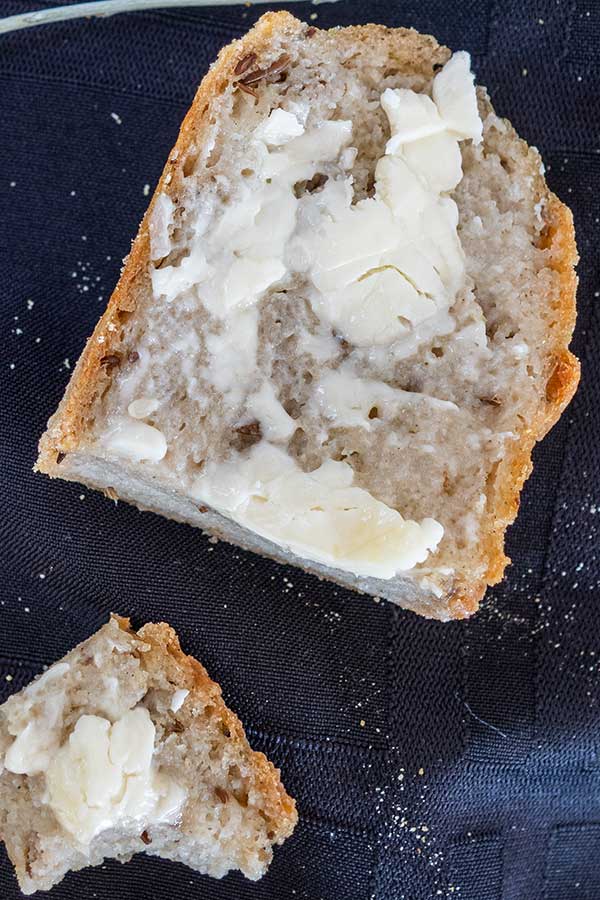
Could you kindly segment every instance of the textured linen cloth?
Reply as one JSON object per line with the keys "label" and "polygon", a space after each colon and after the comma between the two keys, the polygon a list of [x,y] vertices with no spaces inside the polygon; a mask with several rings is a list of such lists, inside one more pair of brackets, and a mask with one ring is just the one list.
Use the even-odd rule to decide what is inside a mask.
{"label": "textured linen cloth", "polygon": [[[201,658],[245,724],[251,743],[274,759],[299,806],[300,823],[263,880],[253,884],[234,874],[219,882],[164,861],[140,856],[124,867],[115,862],[70,876],[51,894],[57,900],[180,900],[438,900],[598,900],[600,896],[600,561],[600,376],[599,268],[600,164],[600,3],[596,0],[344,1],[334,5],[289,4],[286,8],[323,26],[369,22],[414,26],[456,49],[470,50],[478,82],[487,85],[497,110],[543,153],[551,188],[574,209],[580,253],[579,315],[574,350],[582,358],[583,383],[569,410],[535,454],[536,467],[524,493],[520,518],[508,536],[513,563],[503,584],[489,593],[480,614],[467,623],[438,624],[202,537],[200,532],[31,472],[38,439],[106,302],[194,90],[221,46],[249,28],[265,7],[151,12],[57,24],[0,38],[0,336],[0,509],[0,691],[3,699],[105,622],[111,609],[132,617],[135,624],[166,619],[178,630],[185,649]],[[0,900],[20,896],[3,850],[0,865]],[[44,5],[0,0],[2,16]]]}

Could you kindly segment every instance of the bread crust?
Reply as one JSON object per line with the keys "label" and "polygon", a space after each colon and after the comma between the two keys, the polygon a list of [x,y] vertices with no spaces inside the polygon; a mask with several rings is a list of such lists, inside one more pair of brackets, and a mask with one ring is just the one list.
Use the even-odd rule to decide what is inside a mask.
{"label": "bread crust", "polygon": [[237,715],[228,708],[223,700],[220,686],[212,680],[203,666],[197,659],[184,653],[175,630],[167,623],[147,623],[137,633],[131,629],[129,619],[113,616],[123,630],[150,646],[150,650],[140,655],[142,666],[147,669],[155,667],[165,674],[171,683],[181,689],[189,691],[190,702],[184,704],[176,714],[177,721],[186,731],[203,728],[203,721],[195,719],[191,711],[194,707],[194,698],[204,707],[207,697],[214,708],[213,719],[229,732],[229,739],[238,753],[245,757],[252,772],[253,789],[263,798],[263,812],[274,843],[281,844],[292,834],[298,818],[295,801],[288,795],[280,779],[280,772],[262,752],[252,750],[248,743],[243,726]]}
{"label": "bread crust", "polygon": [[512,442],[487,483],[487,513],[482,537],[487,563],[486,577],[479,583],[458,583],[448,605],[451,619],[466,618],[476,612],[488,586],[500,583],[510,559],[504,552],[505,532],[518,514],[521,491],[533,468],[532,455],[536,443],[541,440],[558,420],[575,393],[580,379],[580,362],[568,348],[575,324],[577,277],[574,268],[578,261],[572,212],[546,187],[544,246],[549,252],[548,265],[560,275],[560,293],[553,340],[549,335],[548,372],[545,396],[537,413],[519,435],[519,440]]}
{"label": "bread crust", "polygon": [[[286,12],[266,13],[245,37],[224,48],[200,86],[164,170],[109,304],[80,358],[63,399],[40,442],[36,469],[53,477],[70,478],[68,471],[59,468],[64,455],[82,446],[95,402],[111,383],[111,368],[103,365],[102,358],[119,352],[124,322],[136,308],[137,300],[148,282],[148,268],[150,248],[149,223],[156,198],[161,192],[173,197],[182,179],[186,161],[208,133],[211,105],[233,79],[235,66],[251,52],[261,59],[267,57],[273,41],[279,36],[292,37],[302,33],[308,27]],[[510,560],[504,553],[505,531],[518,514],[520,490],[532,469],[531,455],[535,445],[557,421],[578,386],[580,369],[578,360],[568,349],[575,322],[577,278],[574,269],[578,260],[572,213],[549,189],[532,164],[532,175],[540,180],[544,205],[543,249],[548,251],[548,265],[558,273],[561,286],[553,333],[548,335],[548,372],[545,397],[538,410],[506,452],[487,482],[487,512],[481,536],[487,565],[485,576],[477,581],[456,580],[451,590],[439,600],[439,618],[461,619],[472,615],[478,608],[487,587],[500,581]],[[373,45],[383,42],[397,67],[430,75],[433,64],[443,64],[452,53],[433,38],[410,29],[392,29],[372,24],[333,30],[331,39]],[[432,616],[431,601],[420,605],[417,600],[412,608],[424,615]],[[215,529],[206,528],[206,532],[222,537]]]}

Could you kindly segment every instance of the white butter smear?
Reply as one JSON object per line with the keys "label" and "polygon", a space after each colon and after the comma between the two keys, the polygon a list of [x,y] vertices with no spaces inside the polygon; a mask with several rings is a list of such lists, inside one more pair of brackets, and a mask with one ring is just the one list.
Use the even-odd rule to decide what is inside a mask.
{"label": "white butter smear", "polygon": [[[284,448],[296,429],[270,380],[258,366],[259,303],[267,291],[282,291],[302,279],[306,298],[320,321],[322,347],[337,334],[356,347],[408,357],[422,341],[453,330],[450,310],[465,281],[464,255],[457,232],[459,210],[450,195],[462,177],[460,140],[481,141],[482,128],[468,53],[456,53],[433,80],[431,96],[404,89],[386,89],[380,100],[390,125],[390,138],[375,170],[375,194],[354,203],[351,169],[356,155],[350,121],[328,121],[306,129],[308,108],[296,103],[271,112],[250,137],[233,201],[206,195],[200,201],[188,254],[173,265],[150,268],[154,294],[163,303],[198,303],[211,315],[211,325],[205,336],[209,362],[201,374],[223,397],[224,414],[233,420],[258,419],[262,440],[250,450],[220,463],[210,461],[191,487],[193,497],[302,557],[361,575],[389,578],[424,561],[442,539],[443,527],[432,519],[410,522],[354,484],[350,466],[328,460],[315,472],[303,473]],[[369,431],[369,404],[391,409],[408,400],[403,391],[359,379],[349,365],[342,372],[325,374],[314,386],[313,404],[331,424],[360,425]],[[169,453],[165,438],[146,418],[153,412],[151,397],[135,394],[135,380],[129,384],[128,415],[117,421],[102,441],[107,450],[140,461],[159,462]],[[167,197],[158,197],[150,226],[152,259],[158,262],[168,256],[174,209]],[[309,186],[320,175],[313,190],[297,190],[304,182]],[[430,397],[429,402],[454,406]]]}
{"label": "white butter smear", "polygon": [[137,706],[112,724],[105,718],[93,715],[85,715],[79,718],[68,740],[56,754],[46,771],[47,801],[62,825],[82,844],[88,844],[97,834],[109,828],[139,826],[176,821],[185,799],[185,792],[171,779],[154,769],[152,762],[154,747],[155,727],[146,708]]}
{"label": "white butter smear", "polygon": [[[4,767],[13,773],[35,775],[46,769],[59,745],[57,727],[62,716],[65,700],[64,691],[58,690],[52,692],[40,702],[41,688],[45,689],[49,682],[61,679],[70,669],[69,663],[58,663],[51,667],[34,682],[25,689],[18,714],[12,713],[8,727],[16,738],[5,752]],[[40,714],[34,717],[30,714],[34,706],[40,706]]]}
{"label": "white butter smear", "polygon": [[[87,846],[100,833],[110,828],[143,828],[153,824],[176,822],[187,794],[175,781],[156,769],[153,762],[155,728],[146,707],[135,707],[112,724],[107,718],[95,715],[84,715],[79,718],[67,740],[61,747],[57,743],[57,722],[46,719],[36,728],[36,721],[32,719],[14,741],[6,753],[4,764],[9,771],[28,775],[44,773],[46,789],[44,799],[62,826],[81,846]],[[32,727],[36,733],[35,746],[31,746]]]}
{"label": "white butter smear", "polygon": [[318,382],[315,392],[316,405],[327,420],[336,426],[359,427],[369,431],[377,427],[378,421],[396,415],[403,406],[412,406],[422,403],[441,410],[458,412],[458,408],[455,403],[416,392],[410,392],[393,388],[381,382],[356,376],[349,367],[342,365],[339,369],[327,371]]}
{"label": "white butter smear", "polygon": [[395,510],[378,501],[366,491],[353,485],[353,470],[347,463],[328,460],[313,472],[305,474],[283,450],[267,444],[254,445],[245,458],[208,464],[204,473],[196,479],[192,491],[194,497],[256,533],[285,547],[295,554],[335,568],[347,569],[360,576],[391,578],[399,571],[405,571],[424,561],[442,537],[443,527],[431,518],[419,523],[405,519]]}
{"label": "white butter smear", "polygon": [[[128,408],[131,419],[122,419],[113,423],[112,427],[103,437],[103,446],[117,455],[127,457],[136,461],[148,460],[154,462],[160,461],[165,455],[167,451],[167,444],[163,433],[153,426],[139,420],[137,415],[132,410],[133,402]],[[141,401],[133,401],[137,404]]]}
{"label": "white butter smear", "polygon": [[465,277],[464,254],[457,234],[458,210],[454,200],[444,195],[455,188],[462,176],[459,140],[467,138],[480,142],[482,133],[468,54],[456,53],[433,81],[433,98],[405,89],[387,89],[380,99],[389,121],[391,136],[375,170],[375,196],[334,209],[313,234],[307,236],[308,255],[315,260],[310,273],[316,292],[310,297],[314,310],[352,343],[362,348],[407,339],[418,342],[420,325],[438,315],[444,315],[452,305]]}

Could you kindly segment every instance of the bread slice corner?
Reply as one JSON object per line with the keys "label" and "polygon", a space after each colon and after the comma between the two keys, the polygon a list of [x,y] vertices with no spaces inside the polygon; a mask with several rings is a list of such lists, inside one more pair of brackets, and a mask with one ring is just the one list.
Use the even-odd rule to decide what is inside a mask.
{"label": "bread slice corner", "polygon": [[[277,768],[261,753],[251,750],[239,719],[223,702],[221,690],[198,661],[182,651],[175,631],[165,623],[146,625],[137,632],[131,629],[128,619],[113,615],[108,623],[0,707],[0,832],[24,894],[50,889],[70,871],[100,864],[109,857],[125,862],[139,851],[177,861],[218,878],[236,868],[252,880],[263,876],[272,858],[272,847],[291,835],[297,820],[295,804],[284,790]],[[141,772],[135,785],[123,774],[124,795],[100,777],[107,778],[107,759],[96,756],[66,756],[67,768],[50,768],[73,742],[82,723],[95,726],[94,735],[113,734],[132,710],[151,731],[150,747],[138,752],[136,724],[126,733],[134,763],[123,771]],[[148,779],[171,799],[171,808],[148,806]],[[152,753],[149,768],[137,767],[143,751]],[[109,789],[115,792],[114,800],[107,801]],[[96,818],[99,805],[105,818]],[[109,757],[115,752],[111,737]],[[41,746],[44,756],[35,755]]]}

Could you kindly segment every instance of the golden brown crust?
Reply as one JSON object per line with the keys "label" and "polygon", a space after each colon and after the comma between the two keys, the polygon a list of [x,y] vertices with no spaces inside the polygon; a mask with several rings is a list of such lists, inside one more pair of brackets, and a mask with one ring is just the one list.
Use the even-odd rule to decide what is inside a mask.
{"label": "golden brown crust", "polygon": [[[457,579],[451,592],[439,601],[439,617],[464,618],[476,611],[488,585],[499,582],[509,561],[504,552],[505,530],[517,516],[520,491],[532,468],[531,457],[534,446],[556,422],[575,391],[579,380],[579,362],[568,349],[575,321],[575,295],[577,282],[574,267],[578,259],[571,211],[547,189],[543,179],[539,176],[546,199],[544,245],[548,255],[548,265],[559,273],[561,285],[554,326],[548,337],[548,377],[545,398],[539,410],[489,477],[487,489],[487,512],[483,541],[487,565],[485,577],[477,581]],[[40,454],[36,468],[50,475],[61,476],[59,465],[62,455],[80,446],[96,398],[102,395],[111,378],[111,368],[101,364],[102,357],[119,352],[123,322],[136,307],[137,298],[148,279],[149,242],[148,225],[154,202],[154,198],[141,225],[118,285],[78,364],[63,400],[40,443]],[[176,190],[188,157],[196,149],[207,129],[211,103],[220,95],[233,78],[236,65],[250,53],[263,57],[275,35],[296,35],[308,27],[285,12],[267,13],[244,38],[224,48],[200,87],[182,126],[178,139],[154,194],[171,194]],[[389,29],[379,24],[333,30],[330,37],[337,42],[362,43],[368,48],[382,43],[396,68],[431,76],[432,66],[446,61],[451,52],[429,35],[421,35],[410,29]],[[422,609],[415,603],[415,610],[431,616],[431,607],[424,603]]]}
{"label": "golden brown crust", "polygon": [[499,583],[510,560],[504,552],[505,531],[518,515],[521,489],[532,470],[532,454],[535,444],[542,439],[557,421],[574,394],[580,379],[580,365],[578,360],[568,349],[575,323],[577,277],[574,268],[578,260],[572,213],[555,195],[546,189],[545,223],[543,248],[548,251],[548,265],[560,275],[560,291],[555,309],[556,317],[555,326],[549,339],[548,356],[548,376],[545,395],[537,414],[530,421],[489,477],[487,489],[487,517],[483,539],[487,565],[486,578],[477,584],[463,582],[457,585],[454,597],[449,601],[451,618],[464,618],[476,612],[488,586]]}
{"label": "golden brown crust", "polygon": [[212,680],[200,662],[182,651],[176,632],[166,623],[148,623],[137,632],[131,630],[129,619],[113,615],[121,628],[145,643],[150,649],[140,655],[142,666],[151,673],[155,671],[160,672],[175,686],[189,691],[191,702],[184,704],[174,716],[184,730],[204,727],[204,720],[194,719],[193,711],[195,698],[199,706],[205,706],[208,699],[214,710],[211,719],[222,728],[237,751],[245,759],[251,772],[252,788],[262,797],[262,810],[274,843],[281,844],[293,831],[298,819],[295,801],[287,794],[280,778],[280,772],[262,752],[252,750],[247,740],[243,726],[238,717],[225,705],[220,686]]}
{"label": "golden brown crust", "polygon": [[541,440],[558,419],[577,388],[580,370],[579,362],[568,349],[576,314],[575,299],[577,280],[574,269],[578,258],[571,211],[554,195],[549,193],[545,214],[547,247],[549,252],[549,265],[560,275],[560,292],[556,312],[556,325],[553,338],[549,336],[548,361],[548,377],[545,395],[538,411],[496,469],[488,488],[490,516],[486,547],[488,562],[487,580],[490,585],[496,583],[501,579],[508,560],[503,551],[505,529],[517,516],[521,489],[532,468],[531,456],[535,443]]}

